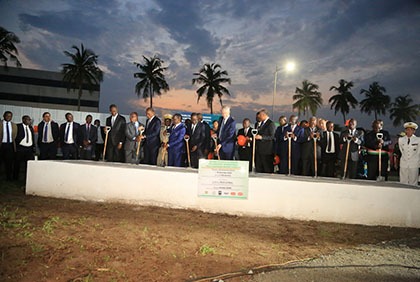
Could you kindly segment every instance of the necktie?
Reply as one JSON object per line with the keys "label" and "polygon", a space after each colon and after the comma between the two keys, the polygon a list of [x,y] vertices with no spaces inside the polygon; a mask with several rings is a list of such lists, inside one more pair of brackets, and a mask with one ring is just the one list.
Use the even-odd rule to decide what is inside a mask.
{"label": "necktie", "polygon": [[46,143],[48,140],[48,123],[45,123],[44,131],[43,136],[43,141]]}
{"label": "necktie", "polygon": [[327,136],[328,136],[327,139],[328,144],[327,145],[327,152],[331,152],[332,144],[332,138],[331,140],[332,136],[332,132],[326,132],[328,133]]}
{"label": "necktie", "polygon": [[244,132],[244,135],[247,136],[248,128],[246,128]]}
{"label": "necktie", "polygon": [[409,146],[410,142],[410,138],[409,137],[407,143]]}
{"label": "necktie", "polygon": [[89,137],[90,129],[90,124],[89,124],[86,126],[87,130],[87,137]]}
{"label": "necktie", "polygon": [[70,127],[70,123],[67,123],[67,127],[65,133],[65,141],[68,142],[69,132]]}
{"label": "necktie", "polygon": [[115,117],[113,116],[111,120],[112,122],[111,121],[111,125],[113,128],[115,121]]}
{"label": "necktie", "polygon": [[194,134],[195,128],[196,125],[194,123],[192,126],[192,136]]}
{"label": "necktie", "polygon": [[28,126],[25,126],[26,141],[26,143],[29,143],[29,137]]}
{"label": "necktie", "polygon": [[6,122],[6,126],[7,136],[7,143],[11,143],[10,137],[9,122]]}

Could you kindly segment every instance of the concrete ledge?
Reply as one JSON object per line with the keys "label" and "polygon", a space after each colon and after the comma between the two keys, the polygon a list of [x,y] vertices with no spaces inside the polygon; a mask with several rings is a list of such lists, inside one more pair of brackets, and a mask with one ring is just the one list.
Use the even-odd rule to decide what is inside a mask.
{"label": "concrete ledge", "polygon": [[194,209],[215,213],[225,213],[238,215],[280,217],[289,219],[310,220],[354,224],[395,226],[420,228],[420,191],[394,183],[374,183],[366,181],[342,181],[335,179],[316,179],[301,177],[289,177],[277,175],[265,175],[249,176],[249,196],[247,200],[210,198],[197,197],[198,172],[190,169],[166,168],[110,163],[101,163],[85,161],[30,161],[28,167],[26,193],[32,195],[91,201],[121,202],[133,204],[160,206],[173,208]]}

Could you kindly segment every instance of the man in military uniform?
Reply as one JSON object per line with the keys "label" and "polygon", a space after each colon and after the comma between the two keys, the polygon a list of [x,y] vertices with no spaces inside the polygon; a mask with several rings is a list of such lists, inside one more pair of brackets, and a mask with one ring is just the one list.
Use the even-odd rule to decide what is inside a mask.
{"label": "man in military uniform", "polygon": [[401,152],[400,171],[400,183],[416,186],[418,186],[419,171],[420,163],[420,151],[419,146],[420,142],[420,138],[414,135],[415,131],[418,127],[417,123],[412,122],[408,122],[404,124],[404,126],[406,135],[398,139],[399,148]]}

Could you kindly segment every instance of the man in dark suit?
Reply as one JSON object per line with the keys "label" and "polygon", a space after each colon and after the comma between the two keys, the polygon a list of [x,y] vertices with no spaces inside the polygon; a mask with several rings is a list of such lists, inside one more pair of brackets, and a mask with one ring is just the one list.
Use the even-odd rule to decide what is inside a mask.
{"label": "man in dark suit", "polygon": [[279,172],[277,173],[286,174],[288,173],[288,149],[287,128],[287,118],[284,116],[280,116],[279,119],[279,125],[276,130],[275,135],[275,152],[279,157],[280,159]]}
{"label": "man in dark suit", "polygon": [[80,124],[75,122],[74,122],[72,113],[66,113],[65,117],[67,122],[60,125],[60,133],[59,137],[64,160],[71,159],[78,159],[78,144],[79,136],[78,138]]}
{"label": "man in dark suit", "polygon": [[251,121],[247,118],[246,117],[243,121],[243,128],[239,129],[238,132],[237,137],[240,136],[244,136],[246,139],[246,143],[242,145],[238,144],[238,151],[239,159],[243,161],[248,161],[249,163],[249,171],[252,171],[252,140],[253,136],[252,133],[252,129],[250,126]]}
{"label": "man in dark suit", "polygon": [[94,148],[95,152],[95,161],[98,161],[102,156],[104,148],[105,132],[104,126],[101,126],[99,118],[98,120],[97,118],[94,122],[97,132],[97,140],[96,140]]}
{"label": "man in dark suit", "polygon": [[326,123],[326,130],[322,132],[321,137],[320,143],[322,163],[321,175],[327,177],[335,177],[335,165],[337,161],[339,152],[340,144],[340,140],[338,134],[334,132],[334,124],[331,120]]}
{"label": "man in dark suit", "polygon": [[160,137],[161,121],[155,114],[154,109],[150,107],[146,109],[146,113],[147,119],[145,129],[144,155],[143,163],[151,165],[157,165],[157,158],[160,146]]}
{"label": "man in dark suit", "polygon": [[95,148],[95,144],[97,140],[98,135],[97,134],[98,130],[95,126],[91,124],[92,122],[92,116],[87,114],[86,119],[85,118],[86,123],[80,126],[78,136],[79,136],[78,145],[80,149],[80,158],[86,160],[92,160],[93,155]]}
{"label": "man in dark suit", "polygon": [[109,108],[111,115],[106,120],[106,126],[111,128],[108,134],[108,138],[106,155],[107,161],[112,162],[124,162],[124,154],[123,145],[125,138],[125,132],[126,122],[125,118],[118,113],[118,108],[115,104],[111,104]]}
{"label": "man in dark suit", "polygon": [[204,157],[203,146],[206,137],[205,126],[203,123],[199,122],[198,115],[195,113],[191,113],[191,123],[186,129],[186,134],[189,138],[188,146],[189,145],[191,163],[191,167],[195,168],[199,168],[199,159]]}
{"label": "man in dark suit", "polygon": [[274,123],[269,117],[267,111],[264,109],[259,111],[259,119],[260,123],[257,127],[258,133],[255,137],[256,147],[255,156],[255,160],[256,172],[263,173],[274,173],[274,167],[273,163],[274,157],[274,152],[275,132],[276,128]]}
{"label": "man in dark suit", "polygon": [[202,144],[202,149],[203,155],[207,157],[208,153],[210,152],[211,146],[211,133],[210,135],[211,130],[210,126],[207,122],[203,120],[203,116],[201,113],[197,113],[197,115],[199,122],[203,124],[205,131],[205,139],[203,143]]}
{"label": "man in dark suit", "polygon": [[14,168],[14,172],[13,176],[14,180],[18,180],[21,167],[22,163],[24,166],[24,170],[26,173],[27,164],[28,160],[33,160],[35,151],[35,137],[33,128],[31,124],[31,118],[25,114],[22,118],[22,123],[17,124],[17,134],[15,142],[16,144],[16,159]]}
{"label": "man in dark suit", "polygon": [[11,181],[13,176],[13,169],[15,161],[16,144],[15,141],[17,134],[17,125],[11,121],[13,116],[12,112],[6,111],[3,116],[3,120],[0,124],[0,137],[1,141],[0,146],[0,162],[4,163],[6,175],[7,180]]}
{"label": "man in dark suit", "polygon": [[233,160],[235,150],[236,128],[236,124],[234,120],[230,115],[230,107],[224,106],[221,112],[222,116],[219,120],[219,129],[217,133],[218,141],[218,145],[216,149],[219,155],[221,160]]}
{"label": "man in dark suit", "polygon": [[[317,128],[317,117],[311,117],[309,121],[309,127],[305,128],[303,134],[301,155],[302,161],[302,174],[305,176],[315,176],[315,153],[316,148],[314,147],[315,141],[320,141],[320,135]],[[316,142],[317,146],[319,145],[319,142]]]}
{"label": "man in dark suit", "polygon": [[[360,156],[359,151],[360,147],[363,146],[364,140],[364,136],[363,132],[356,129],[357,125],[357,120],[352,118],[349,122],[348,128],[341,132],[339,139],[342,146],[340,154],[341,164],[341,174],[343,178],[355,179],[357,176],[357,169]],[[344,174],[344,169],[346,157],[347,149],[349,145],[349,152],[347,164],[347,171],[345,176]]]}
{"label": "man in dark suit", "polygon": [[51,114],[48,112],[43,112],[43,120],[38,125],[38,141],[37,141],[40,152],[40,160],[52,160],[56,159],[57,151],[57,146],[59,139],[59,128],[58,124],[51,119]]}
{"label": "man in dark suit", "polygon": [[[368,132],[365,137],[365,146],[367,150],[368,178],[370,180],[376,180],[379,173],[379,149],[381,149],[381,177],[384,177],[386,181],[388,176],[387,169],[388,171],[388,166],[389,154],[388,156],[389,147],[392,143],[392,141],[388,132],[388,131],[383,130],[383,124],[382,120],[375,120],[372,124],[372,131]],[[382,138],[379,138],[378,134],[382,134]]]}
{"label": "man in dark suit", "polygon": [[[125,141],[124,145],[125,157],[125,162],[135,164],[141,156],[137,156],[137,148],[139,143],[142,140],[141,131],[144,130],[144,125],[138,121],[138,116],[137,112],[132,112],[130,115],[130,122],[126,124],[125,135]],[[140,155],[140,151],[139,154]]]}
{"label": "man in dark suit", "polygon": [[173,125],[170,131],[169,140],[166,146],[168,154],[168,166],[183,167],[183,157],[185,145],[184,137],[186,133],[186,127],[181,123],[182,119],[181,115],[177,113],[173,117]]}
{"label": "man in dark suit", "polygon": [[[289,125],[285,129],[285,134],[284,138],[287,142],[287,150],[286,152],[288,160],[289,156],[289,145],[288,143],[290,139],[291,146],[290,144],[291,150],[291,174],[296,175],[300,175],[301,171],[299,165],[301,154],[301,141],[303,138],[303,128],[297,124],[298,118],[296,115],[291,115],[289,118]],[[288,162],[287,165],[288,167]]]}

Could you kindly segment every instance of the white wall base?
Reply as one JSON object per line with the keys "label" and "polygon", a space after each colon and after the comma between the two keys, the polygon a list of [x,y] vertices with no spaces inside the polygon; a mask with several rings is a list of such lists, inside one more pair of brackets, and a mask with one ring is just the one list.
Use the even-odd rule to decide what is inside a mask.
{"label": "white wall base", "polygon": [[249,195],[247,200],[197,197],[198,171],[189,169],[166,168],[109,163],[101,163],[85,161],[29,161],[28,166],[26,194],[69,199],[93,201],[120,202],[134,204],[160,206],[173,208],[194,209],[210,212],[252,216],[283,217],[289,219],[310,220],[354,224],[395,226],[420,228],[420,190],[412,189],[398,184],[361,181],[341,181],[337,179],[316,179],[301,177],[289,177],[277,175],[267,175],[249,176]]}

